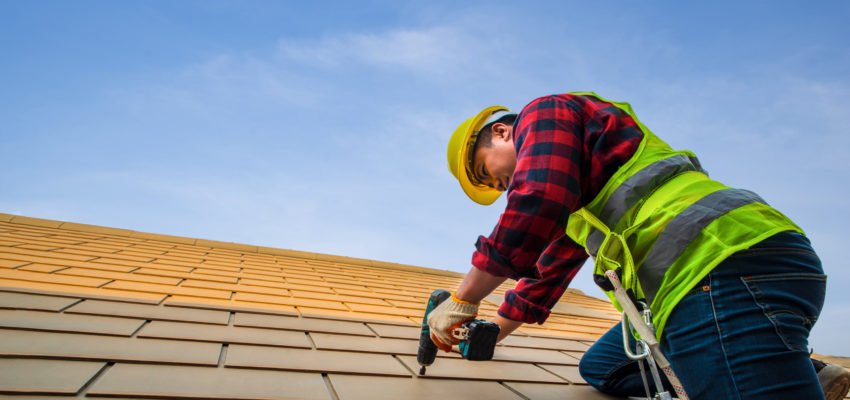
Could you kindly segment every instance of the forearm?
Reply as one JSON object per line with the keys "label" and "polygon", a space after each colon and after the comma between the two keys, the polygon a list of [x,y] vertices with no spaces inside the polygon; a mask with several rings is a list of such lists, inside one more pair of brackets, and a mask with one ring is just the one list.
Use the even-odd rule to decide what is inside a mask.
{"label": "forearm", "polygon": [[[456,292],[456,296],[458,299],[472,303],[478,303],[506,280],[506,277],[498,277],[482,271],[473,267],[461,283]],[[498,341],[502,340],[523,324],[522,322],[508,319],[498,315],[492,321],[500,326],[500,332],[498,337]]]}
{"label": "forearm", "polygon": [[523,324],[523,322],[511,320],[503,317],[498,314],[492,321],[500,326],[500,332],[497,341],[501,341],[509,335]]}
{"label": "forearm", "polygon": [[473,267],[464,279],[458,288],[455,295],[459,299],[471,303],[477,304],[505,281],[508,278],[495,276]]}

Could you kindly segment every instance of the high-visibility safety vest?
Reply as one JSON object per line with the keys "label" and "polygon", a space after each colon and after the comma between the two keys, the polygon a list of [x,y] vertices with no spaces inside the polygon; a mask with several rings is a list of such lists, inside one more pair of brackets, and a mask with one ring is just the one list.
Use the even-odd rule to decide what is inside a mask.
{"label": "high-visibility safety vest", "polygon": [[644,136],[635,153],[611,178],[592,201],[569,217],[566,233],[594,258],[594,277],[619,311],[623,311],[609,287],[605,287],[604,271],[617,270],[623,285],[635,299],[645,301],[652,311],[657,336],[660,340],[666,322],[676,304],[718,264],[733,253],[747,248],[775,234],[785,231],[803,232],[800,228],[754,193],[747,190],[730,188],[709,178],[692,152],[674,150],[640,123],[628,103],[608,101],[591,92],[576,92],[571,94],[592,96],[613,104],[630,115],[642,130]]}

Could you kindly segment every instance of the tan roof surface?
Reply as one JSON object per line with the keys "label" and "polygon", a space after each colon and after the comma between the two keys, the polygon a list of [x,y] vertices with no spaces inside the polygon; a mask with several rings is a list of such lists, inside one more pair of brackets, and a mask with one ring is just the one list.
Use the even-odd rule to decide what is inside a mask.
{"label": "tan roof surface", "polygon": [[[428,295],[436,288],[454,289],[463,274],[376,261],[162,235],[0,214],[0,392],[13,398],[63,396],[96,397],[330,399],[386,399],[467,398],[471,395],[494,399],[607,399],[585,384],[577,372],[578,360],[589,345],[619,319],[609,302],[569,290],[544,326],[524,326],[497,348],[493,362],[469,362],[443,352],[424,378],[417,376],[416,351],[420,323]],[[492,317],[508,284],[482,304],[482,317]]]}

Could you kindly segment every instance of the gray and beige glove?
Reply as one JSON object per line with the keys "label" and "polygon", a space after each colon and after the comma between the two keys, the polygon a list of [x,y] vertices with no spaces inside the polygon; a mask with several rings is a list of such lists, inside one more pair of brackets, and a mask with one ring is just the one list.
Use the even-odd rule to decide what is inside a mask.
{"label": "gray and beige glove", "polygon": [[463,323],[474,319],[477,315],[478,305],[460,300],[452,293],[451,299],[447,299],[429,313],[428,320],[428,324],[431,334],[431,339],[439,349],[450,352],[453,345],[459,344],[459,339],[452,335],[453,330],[461,327]]}

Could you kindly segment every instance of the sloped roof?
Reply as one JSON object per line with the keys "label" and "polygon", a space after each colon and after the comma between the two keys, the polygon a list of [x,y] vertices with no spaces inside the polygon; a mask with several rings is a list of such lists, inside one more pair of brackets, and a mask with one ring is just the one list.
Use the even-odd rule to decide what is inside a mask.
{"label": "sloped roof", "polygon": [[[525,325],[498,346],[493,362],[469,362],[444,352],[421,378],[415,358],[420,324],[428,296],[436,288],[454,289],[464,276],[453,272],[353,258],[146,233],[65,222],[0,214],[0,392],[12,398],[66,396],[89,397],[329,399],[468,399],[471,395],[494,399],[610,399],[584,384],[576,369],[579,359],[588,346],[619,319],[609,302],[569,289],[544,326]],[[503,285],[481,305],[482,318],[492,317],[510,284]]]}

